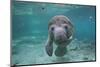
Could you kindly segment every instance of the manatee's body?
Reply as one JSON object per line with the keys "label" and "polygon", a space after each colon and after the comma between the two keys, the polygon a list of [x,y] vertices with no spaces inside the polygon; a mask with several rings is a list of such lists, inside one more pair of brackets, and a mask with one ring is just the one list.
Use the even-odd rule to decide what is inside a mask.
{"label": "manatee's body", "polygon": [[48,30],[49,31],[48,38],[45,48],[46,48],[46,51],[49,56],[52,56],[53,50],[53,41],[57,46],[57,47],[55,51],[55,55],[58,56],[64,56],[66,53],[66,49],[68,44],[72,41],[73,37],[73,26],[70,20],[65,16],[61,15],[56,15],[58,16],[55,16],[50,20]]}

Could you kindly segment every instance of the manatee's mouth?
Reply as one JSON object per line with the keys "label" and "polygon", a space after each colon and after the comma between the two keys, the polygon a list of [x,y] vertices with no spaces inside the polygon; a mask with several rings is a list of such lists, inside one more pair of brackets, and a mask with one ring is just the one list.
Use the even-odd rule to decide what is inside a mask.
{"label": "manatee's mouth", "polygon": [[63,44],[67,42],[67,38],[65,39],[57,39],[54,41],[58,44]]}

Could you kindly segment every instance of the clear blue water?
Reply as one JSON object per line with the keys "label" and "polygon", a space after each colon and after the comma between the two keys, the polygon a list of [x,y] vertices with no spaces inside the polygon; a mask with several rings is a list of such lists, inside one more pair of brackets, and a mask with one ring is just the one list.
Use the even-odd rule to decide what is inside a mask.
{"label": "clear blue water", "polygon": [[[31,64],[45,64],[49,63],[70,62],[87,61],[93,61],[97,60],[95,58],[95,38],[96,32],[95,28],[96,24],[96,16],[95,11],[96,13],[96,7],[94,6],[79,5],[65,4],[59,4],[45,3],[27,2],[19,2],[14,1],[12,5],[12,45],[11,43],[12,49],[12,64],[24,65]],[[64,15],[70,18],[74,26],[75,34],[74,32],[74,37],[73,41],[69,44],[67,50],[68,50],[66,55],[63,57],[57,57],[53,54],[52,58],[51,56],[50,58],[46,53],[44,47],[45,49],[45,44],[47,39],[48,33],[48,24],[50,19],[56,15]],[[56,47],[54,44],[54,49],[56,49]]]}

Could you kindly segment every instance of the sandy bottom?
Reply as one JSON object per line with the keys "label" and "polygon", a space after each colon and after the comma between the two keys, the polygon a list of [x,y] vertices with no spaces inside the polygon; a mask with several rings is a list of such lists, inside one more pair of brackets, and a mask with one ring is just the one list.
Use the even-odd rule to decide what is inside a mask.
{"label": "sandy bottom", "polygon": [[[12,64],[22,65],[33,64],[41,64],[54,63],[67,62],[65,63],[69,62],[73,62],[86,61],[94,61],[95,59],[95,43],[93,41],[89,42],[85,41],[80,41],[76,39],[75,39],[69,44],[67,48],[67,52],[66,55],[65,55],[62,57],[56,57],[54,53],[53,52],[53,56],[51,57],[48,56],[45,51],[45,44],[46,40],[45,36],[44,38],[39,40],[39,38],[37,39],[34,37],[23,37],[12,41]],[[54,44],[54,49],[55,51],[56,47]]]}

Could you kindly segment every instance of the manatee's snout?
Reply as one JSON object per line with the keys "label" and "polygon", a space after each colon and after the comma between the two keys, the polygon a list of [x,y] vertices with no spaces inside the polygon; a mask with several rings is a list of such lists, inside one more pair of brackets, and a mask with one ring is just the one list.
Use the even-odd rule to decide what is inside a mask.
{"label": "manatee's snout", "polygon": [[66,34],[67,34],[64,28],[60,27],[56,27],[58,28],[55,28],[54,33],[54,38],[55,42],[59,43],[63,43],[67,41],[67,37]]}

